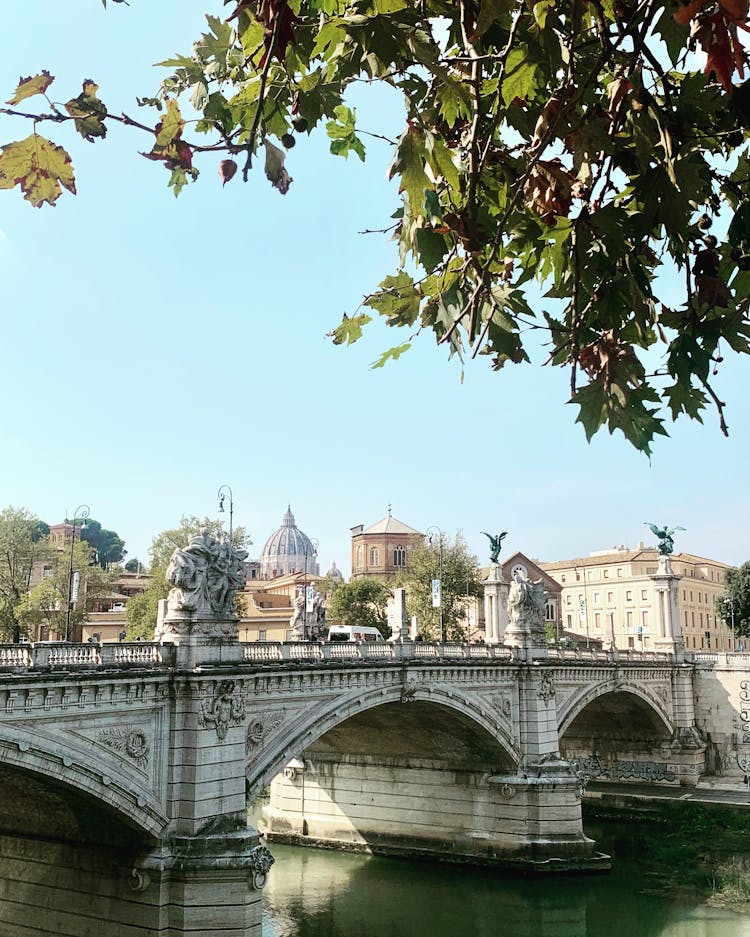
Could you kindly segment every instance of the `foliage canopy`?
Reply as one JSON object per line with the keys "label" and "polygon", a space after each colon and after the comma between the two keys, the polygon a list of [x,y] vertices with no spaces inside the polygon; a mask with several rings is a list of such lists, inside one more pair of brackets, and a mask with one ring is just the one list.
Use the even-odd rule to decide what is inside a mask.
{"label": "foliage canopy", "polygon": [[716,614],[723,619],[734,631],[735,635],[750,635],[750,561],[744,563],[737,569],[727,569],[724,593],[716,600]]}
{"label": "foliage canopy", "polygon": [[[442,609],[443,636],[450,641],[465,641],[469,639],[470,623],[468,619],[469,607],[468,596],[477,597],[482,592],[478,578],[478,561],[476,556],[470,552],[462,535],[457,533],[452,544],[443,532],[432,542],[427,541],[413,549],[409,569],[404,578],[407,596],[407,608],[409,615],[417,617],[420,635],[425,639],[440,640],[440,612]],[[441,579],[441,609],[432,608],[432,579]]]}
{"label": "foliage canopy", "polygon": [[[286,166],[297,135],[325,129],[333,155],[366,157],[364,135],[346,97],[352,83],[386,83],[403,94],[405,118],[389,170],[401,195],[389,233],[399,242],[399,264],[332,333],[334,343],[351,344],[375,314],[410,334],[380,357],[376,367],[406,352],[416,334],[426,331],[460,359],[485,354],[495,369],[528,361],[528,334],[544,334],[550,363],[570,370],[570,396],[588,438],[605,425],[647,453],[668,416],[697,418],[713,403],[725,434],[724,402],[712,383],[726,352],[750,353],[750,168],[746,143],[750,121],[750,86],[741,83],[746,56],[737,33],[749,23],[746,0],[501,0],[229,0],[228,17],[207,14],[208,28],[189,52],[160,63],[169,70],[157,93],[137,103],[159,113],[150,119],[109,113],[94,81],[84,80],[80,93],[58,103],[50,97],[54,76],[47,71],[22,79],[1,113],[30,119],[32,134],[2,145],[0,188],[19,188],[32,205],[53,204],[76,184],[71,154],[39,132],[45,124],[72,122],[85,141],[101,140],[112,120],[140,129],[148,142],[142,155],[166,167],[175,194],[199,176],[197,163],[214,153],[225,186],[238,174],[246,181],[259,155],[270,183],[284,195],[293,183]],[[533,309],[527,292],[544,289],[544,310]],[[43,95],[47,105],[29,109]]]}

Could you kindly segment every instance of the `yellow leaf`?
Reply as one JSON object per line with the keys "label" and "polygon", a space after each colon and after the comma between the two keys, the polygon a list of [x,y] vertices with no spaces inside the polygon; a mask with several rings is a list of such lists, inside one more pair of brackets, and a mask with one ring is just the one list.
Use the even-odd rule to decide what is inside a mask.
{"label": "yellow leaf", "polygon": [[32,134],[24,140],[11,142],[3,147],[0,157],[0,189],[9,189],[19,185],[25,197],[35,207],[39,207],[45,202],[53,206],[62,192],[62,186],[75,195],[75,179],[70,156],[63,148],[56,145],[49,140],[36,134]]}
{"label": "yellow leaf", "polygon": [[6,103],[12,105],[16,105],[27,98],[35,95],[44,93],[54,80],[54,76],[44,69],[40,74],[21,79],[14,94]]}

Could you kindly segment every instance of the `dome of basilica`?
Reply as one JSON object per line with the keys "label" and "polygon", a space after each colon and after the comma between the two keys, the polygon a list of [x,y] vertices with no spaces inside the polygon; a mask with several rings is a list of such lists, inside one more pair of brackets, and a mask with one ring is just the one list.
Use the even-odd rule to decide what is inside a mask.
{"label": "dome of basilica", "polygon": [[260,556],[260,576],[264,579],[300,572],[306,572],[319,575],[319,566],[317,562],[316,550],[310,538],[296,526],[294,515],[288,506],[280,527],[267,539]]}

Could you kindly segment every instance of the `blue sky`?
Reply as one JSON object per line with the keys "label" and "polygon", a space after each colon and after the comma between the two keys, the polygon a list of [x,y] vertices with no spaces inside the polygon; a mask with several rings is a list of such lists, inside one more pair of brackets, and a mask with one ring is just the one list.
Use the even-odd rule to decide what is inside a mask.
{"label": "blue sky", "polygon": [[[15,192],[0,191],[0,266],[5,326],[0,384],[4,401],[0,503],[26,507],[53,524],[84,501],[103,525],[119,531],[131,555],[145,558],[152,536],[187,514],[214,514],[219,484],[232,485],[236,522],[248,527],[255,556],[290,504],[303,531],[320,541],[320,566],[350,568],[350,527],[382,518],[390,502],[395,516],[420,530],[434,524],[452,536],[459,528],[484,563],[488,553],[483,531],[510,530],[504,548],[551,561],[652,538],[644,521],[683,525],[676,548],[737,564],[750,558],[750,415],[748,365],[728,353],[715,387],[727,403],[731,437],[725,441],[711,412],[703,425],[687,422],[671,426],[671,439],[657,440],[651,461],[605,431],[589,445],[566,399],[567,373],[526,366],[493,375],[485,359],[469,363],[463,374],[427,336],[397,362],[373,372],[368,365],[400,338],[379,326],[350,349],[335,348],[324,335],[397,265],[392,243],[358,231],[385,227],[398,199],[386,177],[388,151],[367,137],[368,162],[331,157],[325,139],[301,139],[286,161],[294,181],[286,197],[271,188],[258,165],[245,186],[238,177],[222,190],[213,156],[200,159],[201,179],[175,200],[163,168],[136,155],[148,145],[139,132],[113,126],[106,141],[90,146],[61,127],[45,131],[73,152],[79,195],[64,195],[55,208],[34,209]],[[19,77],[47,68],[57,77],[49,95],[61,102],[79,93],[82,80],[95,79],[110,110],[142,117],[133,98],[155,92],[161,73],[152,63],[189,50],[210,3],[133,0],[105,11],[97,0],[42,0],[29,6],[0,0],[0,99],[11,97]],[[398,135],[402,117],[386,95],[370,93],[356,97],[359,127]],[[29,134],[30,127],[0,116],[0,143]]]}

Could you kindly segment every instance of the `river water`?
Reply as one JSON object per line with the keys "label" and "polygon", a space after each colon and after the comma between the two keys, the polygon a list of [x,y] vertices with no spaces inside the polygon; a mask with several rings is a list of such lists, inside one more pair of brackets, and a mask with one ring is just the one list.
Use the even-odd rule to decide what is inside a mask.
{"label": "river water", "polygon": [[[707,890],[693,884],[695,870],[674,868],[674,850],[665,855],[642,852],[632,830],[610,828],[596,831],[601,845],[619,846],[621,853],[608,874],[529,878],[509,876],[502,872],[277,845],[270,846],[276,860],[265,888],[263,937],[750,937],[750,914],[711,907],[706,903]],[[693,843],[686,844],[688,861],[694,861]]]}

